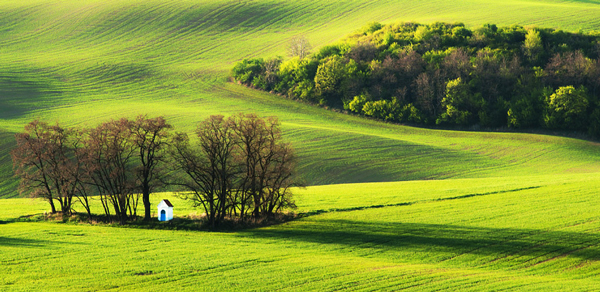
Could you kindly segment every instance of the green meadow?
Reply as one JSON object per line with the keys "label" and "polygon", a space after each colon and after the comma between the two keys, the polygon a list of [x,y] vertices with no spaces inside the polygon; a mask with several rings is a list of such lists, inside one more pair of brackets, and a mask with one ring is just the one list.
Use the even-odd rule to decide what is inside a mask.
{"label": "green meadow", "polygon": [[[371,21],[462,22],[473,28],[486,23],[548,27],[572,31],[600,31],[600,1],[509,0],[421,1],[332,1],[112,0],[96,1],[0,0],[0,198],[0,287],[1,291],[62,290],[214,290],[460,290],[597,290],[600,286],[600,196],[600,152],[598,143],[551,135],[434,130],[382,123],[323,109],[231,83],[228,70],[242,58],[284,56],[288,40],[297,35],[305,35],[315,48],[335,42]],[[163,115],[181,131],[192,131],[198,122],[213,114],[228,115],[239,112],[255,112],[262,116],[279,116],[286,139],[292,143],[300,159],[299,171],[310,186],[294,191],[300,218],[276,226],[228,232],[154,230],[69,223],[29,222],[27,217],[48,211],[47,202],[18,197],[9,154],[16,133],[35,118],[68,126],[92,126],[112,118]],[[198,215],[201,211],[170,193],[153,194],[152,205],[166,197],[174,202],[176,216]]]}
{"label": "green meadow", "polygon": [[[0,283],[4,290],[146,290],[153,291],[176,287],[180,290],[395,290],[403,288],[419,290],[594,290],[599,287],[600,227],[597,191],[600,181],[595,173],[564,176],[533,176],[516,179],[499,178],[465,179],[317,186],[297,191],[299,211],[315,213],[281,225],[233,232],[212,232],[177,230],[154,230],[81,224],[10,221],[19,214],[35,214],[48,209],[45,205],[29,199],[6,199],[0,201],[3,209],[17,208],[3,215],[0,236],[3,272]],[[172,198],[178,215],[195,211],[169,194],[156,194],[153,199]]]}
{"label": "green meadow", "polygon": [[[0,1],[0,170],[0,197],[14,197],[16,183],[11,177],[9,150],[13,142],[11,136],[28,122],[36,118],[69,126],[89,126],[117,117],[133,117],[139,114],[163,115],[181,131],[191,131],[200,120],[212,114],[231,114],[240,111],[279,116],[288,139],[293,143],[302,159],[300,169],[310,184],[390,181],[530,173],[539,167],[530,164],[531,154],[555,167],[542,167],[543,172],[564,172],[563,155],[580,160],[579,171],[595,167],[587,153],[595,151],[584,142],[540,136],[444,132],[387,125],[327,111],[247,88],[228,82],[229,70],[242,58],[285,55],[287,42],[295,35],[305,35],[315,48],[334,42],[372,21],[388,22],[403,21],[461,21],[473,27],[486,23],[534,25],[576,31],[598,29],[600,9],[597,2],[521,1],[492,1],[472,0],[456,3],[445,1],[195,1],[34,1],[27,1]],[[530,146],[539,151],[532,154]]]}

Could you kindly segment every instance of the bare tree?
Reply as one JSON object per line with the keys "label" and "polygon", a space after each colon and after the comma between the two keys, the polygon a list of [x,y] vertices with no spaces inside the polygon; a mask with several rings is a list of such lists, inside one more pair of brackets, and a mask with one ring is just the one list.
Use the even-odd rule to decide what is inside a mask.
{"label": "bare tree", "polygon": [[441,65],[445,74],[445,78],[449,79],[453,79],[460,78],[466,80],[470,74],[473,69],[470,60],[469,56],[465,49],[459,48],[452,51],[449,55],[445,57]]}
{"label": "bare tree", "polygon": [[593,66],[593,61],[588,58],[580,51],[574,51],[576,52],[557,53],[550,59],[544,71],[547,73],[546,80],[548,83],[556,87],[573,85],[574,86],[587,85],[589,78],[589,74],[592,70]]}
{"label": "bare tree", "polygon": [[254,114],[238,114],[232,118],[234,125],[235,137],[237,144],[240,149],[239,153],[243,171],[241,173],[239,188],[242,192],[240,204],[240,215],[243,220],[252,207],[252,217],[257,218],[272,215],[277,210],[284,206],[295,207],[288,191],[290,186],[294,185],[294,155],[288,144],[281,143],[281,132],[277,118],[273,117],[263,119]]}
{"label": "bare tree", "polygon": [[174,169],[183,173],[183,177],[178,178],[174,183],[185,188],[189,193],[182,193],[183,197],[192,201],[197,206],[202,206],[206,213],[209,225],[214,226],[225,219],[227,215],[245,220],[249,217],[257,218],[271,216],[285,208],[295,208],[290,188],[299,184],[295,174],[296,158],[290,145],[282,142],[279,124],[276,118],[261,118],[254,114],[239,114],[226,119],[222,116],[212,116],[200,124],[196,132],[198,138],[197,142],[191,142],[187,134],[179,133],[174,136],[171,145]]}
{"label": "bare tree", "polygon": [[377,47],[370,42],[359,42],[351,48],[349,54],[348,52],[348,57],[353,60],[357,62],[370,62],[377,57]]}
{"label": "bare tree", "polygon": [[135,177],[133,169],[133,158],[135,149],[131,142],[130,120],[125,119],[115,120],[104,123],[93,129],[91,129],[87,138],[84,142],[85,152],[82,156],[91,185],[95,187],[99,195],[106,215],[110,218],[110,206],[114,209],[115,213],[121,224],[125,223],[129,216],[136,216],[136,210],[139,197],[135,193]]}
{"label": "bare tree", "polygon": [[69,140],[68,150],[70,151],[68,159],[70,158],[69,162],[63,164],[64,168],[63,173],[69,180],[70,184],[67,192],[72,196],[76,197],[85,209],[89,220],[92,220],[89,198],[89,189],[86,183],[87,179],[83,157],[83,143],[85,131],[76,129],[69,129]]}
{"label": "bare tree", "polygon": [[161,182],[157,178],[161,173],[161,164],[164,163],[166,146],[172,126],[166,122],[163,117],[152,118],[142,115],[137,117],[135,121],[129,123],[132,141],[136,149],[137,155],[139,162],[136,173],[139,187],[142,193],[142,199],[144,206],[144,220],[149,221],[151,218],[150,194],[154,188],[158,186]]}
{"label": "bare tree", "polygon": [[80,164],[74,151],[78,146],[79,140],[72,130],[63,128],[58,125],[51,126],[46,123],[36,120],[25,126],[25,131],[16,135],[17,146],[11,153],[15,170],[15,174],[21,178],[19,189],[21,193],[28,193],[34,197],[39,197],[48,201],[51,206],[51,212],[56,213],[54,200],[59,202],[63,215],[70,215],[72,210],[72,199],[80,192],[81,175]]}
{"label": "bare tree", "polygon": [[267,187],[261,208],[261,214],[268,216],[272,216],[276,213],[280,212],[283,208],[288,208],[295,209],[296,206],[293,200],[290,188],[303,185],[297,178],[295,173],[296,163],[296,157],[293,150],[289,144],[280,143],[275,144],[273,165],[269,172]]}
{"label": "bare tree", "polygon": [[42,198],[49,202],[52,213],[56,213],[56,208],[54,204],[54,192],[52,187],[53,183],[50,176],[50,166],[46,166],[49,146],[47,148],[48,142],[44,137],[47,131],[48,125],[42,122],[36,120],[25,126],[25,132],[16,134],[15,136],[17,144],[16,148],[11,151],[14,171],[16,176],[20,177],[20,181],[19,190],[21,194],[28,192],[30,196]]}
{"label": "bare tree", "polygon": [[415,89],[415,104],[425,113],[430,117],[435,118],[443,111],[441,103],[446,93],[446,89],[445,78],[441,70],[438,69],[430,73],[422,73],[416,78],[413,86]]}
{"label": "bare tree", "polygon": [[232,184],[238,169],[235,164],[233,133],[230,121],[220,116],[212,116],[200,124],[196,132],[198,139],[196,147],[191,145],[186,134],[179,133],[174,137],[172,151],[176,168],[185,173],[185,178],[176,184],[183,186],[192,193],[183,196],[194,202],[196,206],[202,206],[206,212],[209,225],[214,226],[223,220],[232,204],[230,199],[233,188]]}
{"label": "bare tree", "polygon": [[246,115],[244,114],[239,114],[233,117],[235,133],[236,133],[236,144],[241,150],[240,155],[240,159],[243,166],[243,172],[240,181],[239,189],[241,190],[240,195],[239,209],[241,218],[243,221],[252,207],[253,207],[252,215],[257,219],[260,215],[260,204],[265,181],[264,180],[265,176],[261,171],[261,167],[269,163],[270,157],[263,157],[262,149],[268,147],[267,135],[268,136],[266,121],[253,114]]}
{"label": "bare tree", "polygon": [[266,60],[264,64],[264,70],[265,82],[267,83],[267,87],[269,88],[273,88],[273,87],[277,82],[277,77],[279,70],[280,64],[282,63],[282,59],[280,58],[274,58],[272,59]]}
{"label": "bare tree", "polygon": [[214,191],[218,204],[213,206],[217,211],[212,219],[215,221],[222,221],[226,215],[227,209],[231,207],[234,203],[231,199],[234,187],[233,184],[235,177],[239,171],[239,167],[236,162],[235,144],[231,120],[225,120],[223,116],[212,116],[200,124],[196,132],[199,139],[199,144],[208,162],[208,171],[213,179],[212,187]]}
{"label": "bare tree", "polygon": [[141,188],[147,217],[149,217],[149,194],[158,184],[157,176],[165,174],[158,165],[167,161],[166,153],[170,153],[172,170],[180,172],[180,177],[172,183],[184,187],[190,192],[186,197],[205,210],[209,225],[214,226],[223,221],[227,215],[245,220],[250,216],[256,219],[273,215],[283,209],[295,207],[290,188],[299,185],[295,175],[296,157],[290,145],[283,142],[278,120],[273,117],[261,118],[254,114],[239,114],[226,119],[222,116],[212,116],[199,124],[196,133],[197,140],[192,144],[186,134],[178,133],[170,137],[172,127],[161,117],[151,119],[140,115],[134,122],[127,119],[112,120],[89,130],[66,129],[59,126],[52,126],[36,120],[27,125],[24,133],[16,134],[17,146],[12,152],[16,174],[21,177],[20,190],[45,199],[51,204],[52,212],[56,213],[55,201],[59,203],[63,214],[70,214],[74,197],[84,206],[91,221],[90,196],[97,193],[108,220],[113,212],[121,224],[137,216],[136,211],[140,196],[138,192]]}
{"label": "bare tree", "polygon": [[289,41],[288,48],[288,55],[292,57],[298,56],[301,59],[309,55],[312,48],[312,47],[308,40],[303,36],[295,36]]}

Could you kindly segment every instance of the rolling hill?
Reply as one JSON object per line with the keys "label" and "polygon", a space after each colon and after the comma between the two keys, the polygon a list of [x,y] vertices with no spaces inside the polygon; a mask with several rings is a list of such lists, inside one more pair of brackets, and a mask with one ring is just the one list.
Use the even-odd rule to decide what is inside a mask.
{"label": "rolling hill", "polygon": [[[228,76],[231,65],[242,58],[284,55],[287,41],[295,35],[306,35],[316,48],[339,39],[370,21],[461,21],[473,27],[485,23],[535,25],[572,30],[592,30],[598,27],[599,2],[589,1],[494,1],[472,0],[458,4],[441,1],[302,1],[291,3],[286,1],[4,1],[0,2],[0,174],[0,197],[14,197],[16,182],[11,177],[9,150],[14,142],[10,137],[28,122],[37,118],[70,126],[92,125],[113,118],[141,114],[164,115],[180,130],[189,131],[201,120],[212,114],[229,114],[240,111],[279,116],[286,135],[295,146],[301,158],[301,171],[310,184],[389,181],[522,174],[535,170],[547,173],[596,170],[596,156],[593,144],[576,140],[534,135],[488,134],[438,131],[389,125],[365,120],[312,107],[229,83]],[[565,157],[574,159],[575,165],[565,165]],[[533,157],[550,167],[538,167]]]}
{"label": "rolling hill", "polygon": [[[0,255],[0,290],[159,290],[177,287],[181,290],[381,290],[597,290],[600,253],[598,197],[600,158],[597,142],[539,134],[444,131],[387,124],[314,107],[228,82],[228,72],[234,63],[244,58],[284,55],[287,41],[295,35],[306,35],[315,48],[336,41],[371,21],[463,22],[473,27],[486,23],[533,25],[575,31],[600,29],[600,1],[509,0],[421,1],[347,1],[95,0],[86,1],[0,0],[0,198]],[[213,114],[232,114],[240,111],[279,116],[286,139],[292,142],[300,157],[300,171],[312,186],[295,191],[302,218],[277,226],[231,232],[205,232],[178,230],[148,230],[90,225],[27,221],[26,215],[43,213],[48,208],[44,202],[17,197],[9,156],[13,135],[35,118],[71,126],[95,125],[108,119],[141,114],[163,115],[180,130],[191,131],[199,121]],[[172,198],[180,215],[196,212],[188,203]],[[171,194],[155,194],[153,201]]]}

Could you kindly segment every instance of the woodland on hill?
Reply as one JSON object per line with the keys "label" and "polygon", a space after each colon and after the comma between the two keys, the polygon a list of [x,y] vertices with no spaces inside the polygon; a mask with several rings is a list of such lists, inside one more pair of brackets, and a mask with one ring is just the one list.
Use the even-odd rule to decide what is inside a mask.
{"label": "woodland on hill", "polygon": [[303,37],[295,38],[291,44],[293,58],[285,60],[280,57],[269,59],[246,59],[236,64],[232,70],[232,77],[239,82],[253,87],[321,105],[337,108],[388,121],[424,125],[501,127],[522,128],[543,128],[584,132],[596,137],[600,135],[600,33],[574,33],[546,28],[528,28],[521,26],[500,27],[488,24],[472,30],[461,23],[445,23],[421,24],[409,22],[385,25],[372,23],[337,43],[323,47],[311,54],[306,53],[311,47]]}

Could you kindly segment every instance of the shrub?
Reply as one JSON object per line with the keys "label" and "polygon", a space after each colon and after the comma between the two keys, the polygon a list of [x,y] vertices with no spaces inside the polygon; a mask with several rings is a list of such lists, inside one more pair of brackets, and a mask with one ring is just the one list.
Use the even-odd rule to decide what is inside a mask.
{"label": "shrub", "polygon": [[232,71],[232,75],[235,80],[239,81],[244,84],[249,85],[253,83],[255,77],[259,76],[264,70],[264,59],[244,59],[243,61],[238,63],[233,67]]}
{"label": "shrub", "polygon": [[565,86],[557,89],[556,92],[546,98],[546,103],[547,109],[544,119],[546,127],[553,129],[568,129],[573,130],[585,128],[587,118],[586,113],[589,103],[587,95],[587,91],[583,86],[576,89],[572,86]]}

